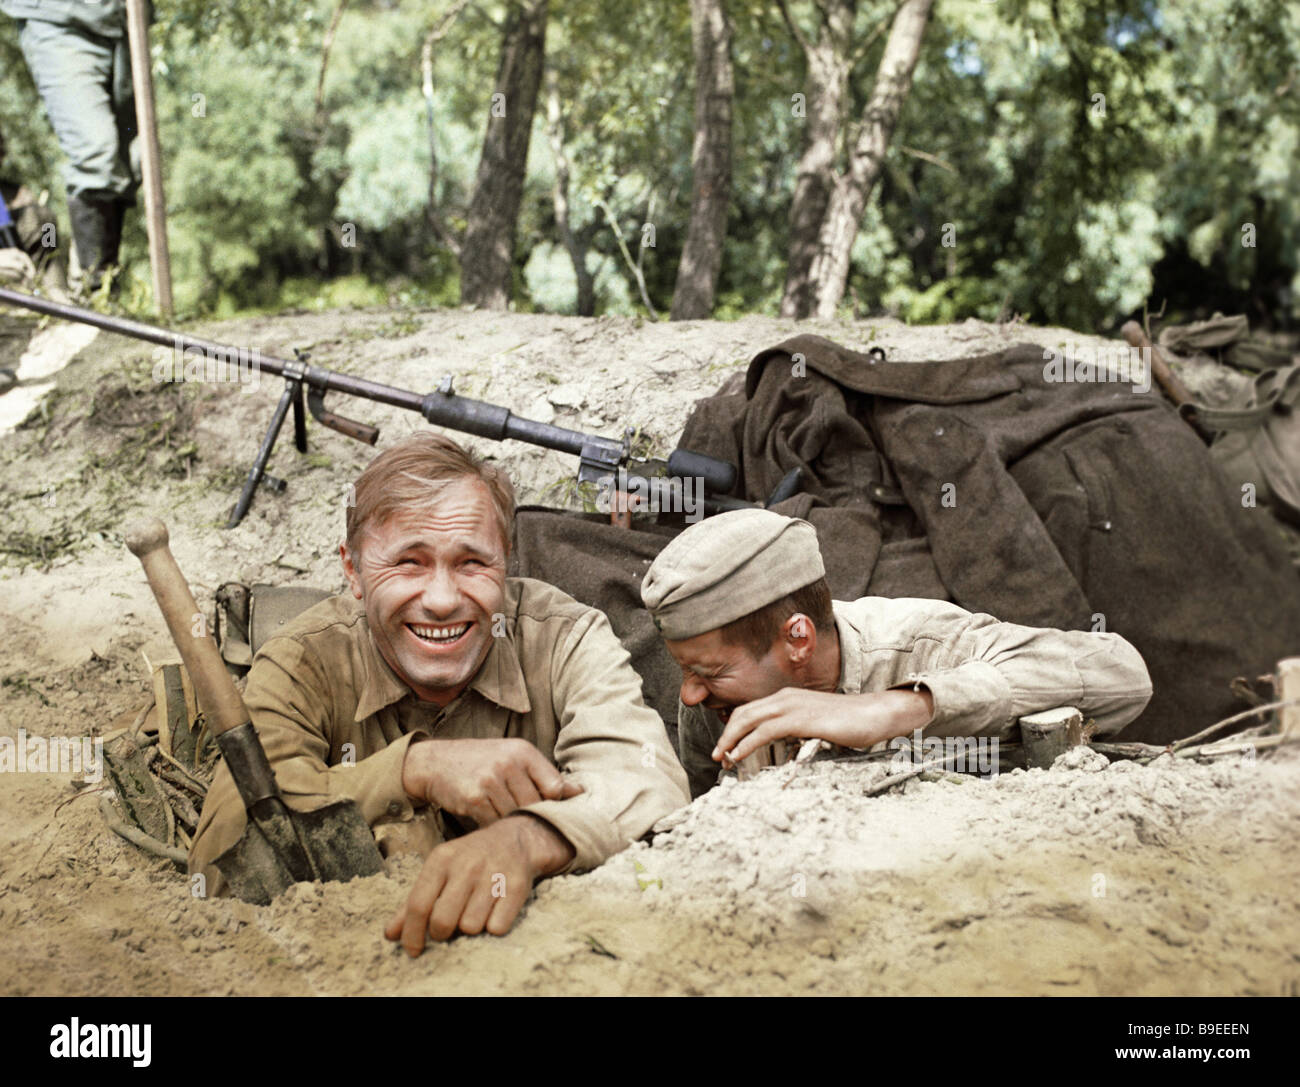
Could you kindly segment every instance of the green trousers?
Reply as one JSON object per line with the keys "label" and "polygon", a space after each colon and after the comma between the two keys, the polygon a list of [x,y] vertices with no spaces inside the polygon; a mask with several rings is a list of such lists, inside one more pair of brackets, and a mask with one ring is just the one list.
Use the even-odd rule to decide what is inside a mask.
{"label": "green trousers", "polygon": [[21,48],[67,162],[64,178],[69,196],[87,193],[131,201],[139,184],[140,175],[133,90],[127,39],[104,37],[81,28],[30,18],[18,23]]}

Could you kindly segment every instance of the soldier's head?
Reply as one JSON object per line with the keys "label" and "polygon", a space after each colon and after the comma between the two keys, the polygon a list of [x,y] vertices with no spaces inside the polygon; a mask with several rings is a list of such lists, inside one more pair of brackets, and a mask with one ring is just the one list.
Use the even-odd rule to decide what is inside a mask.
{"label": "soldier's head", "polygon": [[503,470],[480,460],[448,438],[429,432],[407,438],[376,457],[356,481],[347,508],[345,542],[339,546],[345,574],[354,595],[364,603],[370,632],[387,665],[421,698],[444,706],[468,685],[492,647],[494,616],[501,614],[514,511],[513,487]]}
{"label": "soldier's head", "polygon": [[680,696],[685,705],[704,704],[726,721],[734,707],[765,697],[785,687],[808,687],[818,651],[838,645],[830,596],[815,530],[809,523],[762,510],[729,512],[690,526],[665,547],[648,570],[641,587],[642,599],[683,675]]}

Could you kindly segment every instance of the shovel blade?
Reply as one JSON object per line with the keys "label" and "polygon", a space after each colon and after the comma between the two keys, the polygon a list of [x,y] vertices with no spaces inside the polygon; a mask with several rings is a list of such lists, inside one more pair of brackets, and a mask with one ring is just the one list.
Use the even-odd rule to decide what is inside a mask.
{"label": "shovel blade", "polygon": [[[312,879],[344,881],[381,872],[383,861],[369,827],[356,805],[351,800],[339,801],[307,813],[290,809],[277,799],[275,820],[267,819],[268,831],[264,831],[257,816],[252,814],[239,841],[214,861],[234,896],[254,904],[266,905],[294,883]],[[297,855],[285,857],[283,844],[277,840],[284,815],[292,823]],[[313,872],[307,875],[302,866],[304,852]]]}

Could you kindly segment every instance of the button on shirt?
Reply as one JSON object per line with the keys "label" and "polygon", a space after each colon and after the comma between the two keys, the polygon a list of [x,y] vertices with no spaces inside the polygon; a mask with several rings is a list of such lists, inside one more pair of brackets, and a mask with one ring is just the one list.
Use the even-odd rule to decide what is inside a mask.
{"label": "button on shirt", "polygon": [[[924,736],[995,736],[1007,741],[1021,716],[1062,706],[1073,706],[1095,722],[1098,735],[1112,735],[1137,717],[1153,693],[1146,666],[1134,647],[1117,634],[1036,628],[1000,622],[988,614],[971,613],[951,603],[930,599],[867,597],[851,602],[832,602],[842,658],[837,692],[854,694],[903,687],[930,691],[934,702],[933,718],[923,731]],[[717,782],[720,766],[709,757],[724,728],[718,716],[701,704],[691,707],[679,704],[679,749],[695,797]]]}
{"label": "button on shirt", "polygon": [[[418,808],[402,787],[402,766],[409,744],[422,735],[439,739],[520,737],[532,743],[585,792],[573,798],[535,803],[520,809],[547,821],[574,846],[576,856],[564,871],[591,868],[646,833],[655,822],[688,801],[685,774],[670,747],[662,720],[643,703],[640,680],[604,614],[538,580],[508,577],[499,635],[467,688],[444,708],[420,700],[395,674],[375,647],[361,602],[347,595],[333,597],[311,608],[264,645],[254,661],[243,698],[289,806],[306,811],[344,797],[354,801],[370,825],[411,821]],[[245,827],[244,807],[223,762],[208,793],[190,855],[190,868],[220,882],[212,862],[239,839]]]}

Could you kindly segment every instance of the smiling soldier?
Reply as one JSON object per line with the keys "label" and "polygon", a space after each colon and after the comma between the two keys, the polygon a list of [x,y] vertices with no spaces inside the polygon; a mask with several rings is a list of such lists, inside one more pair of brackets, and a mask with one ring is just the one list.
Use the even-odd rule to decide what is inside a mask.
{"label": "smiling soldier", "polygon": [[[301,810],[350,797],[373,828],[382,851],[415,850],[428,856],[406,902],[384,932],[416,956],[430,937],[509,931],[538,877],[593,867],[647,832],[657,820],[687,802],[685,777],[660,718],[644,704],[639,679],[604,615],[540,581],[505,576],[514,507],[513,490],[505,474],[437,434],[413,436],[376,457],[357,481],[340,552],[350,591],[310,608],[261,648],[250,672],[244,698],[287,801]],[[220,876],[212,864],[244,831],[244,806],[223,763],[208,795],[188,862],[219,891]]]}
{"label": "smiling soldier", "polygon": [[925,736],[1007,736],[1022,715],[1069,705],[1095,720],[1098,735],[1113,734],[1139,714],[1153,693],[1146,667],[1137,651],[1118,634],[1041,629],[1011,624],[939,600],[866,597],[853,602],[832,601],[814,526],[761,509],[724,513],[689,527],[660,552],[642,580],[642,599],[683,674],[679,710],[679,750],[695,797],[716,783],[720,771],[777,739],[819,738],[841,747],[863,749],[922,730]]}

